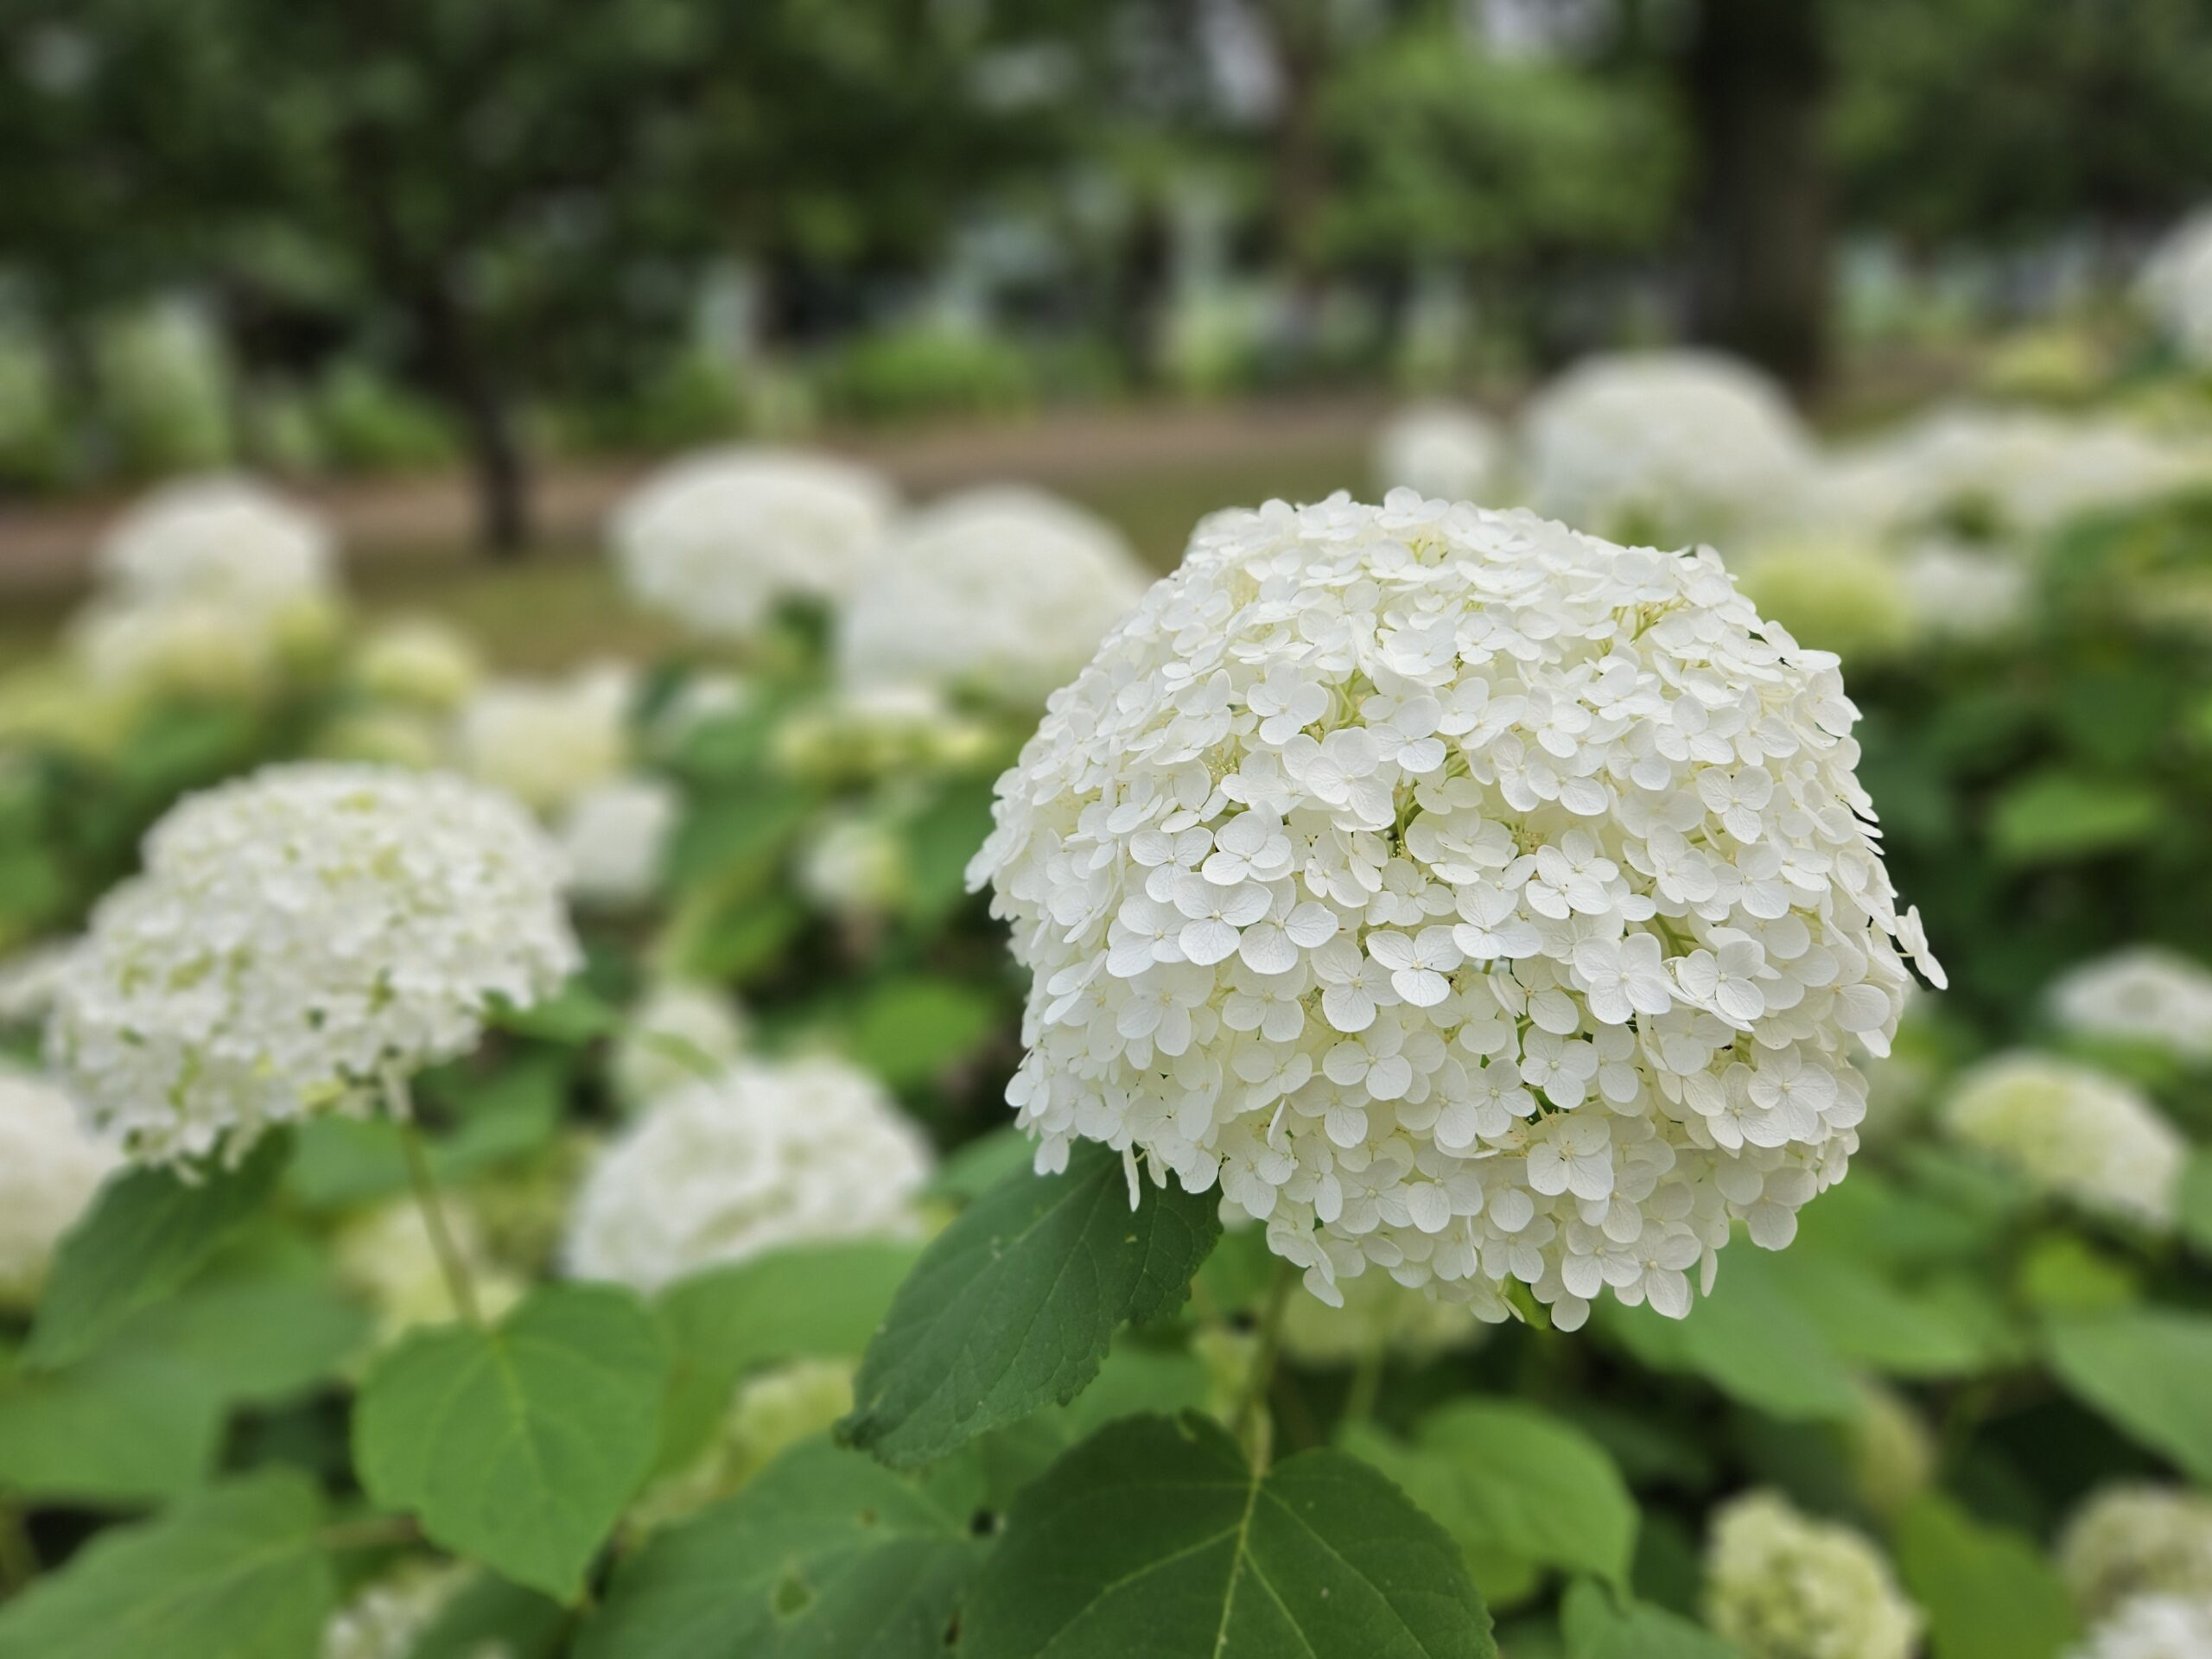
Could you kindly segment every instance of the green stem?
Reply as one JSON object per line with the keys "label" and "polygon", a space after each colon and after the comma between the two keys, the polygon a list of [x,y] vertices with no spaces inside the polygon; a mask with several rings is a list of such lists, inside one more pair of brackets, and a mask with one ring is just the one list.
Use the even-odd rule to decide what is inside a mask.
{"label": "green stem", "polygon": [[397,1126],[415,1200],[419,1209],[455,1312],[470,1323],[480,1325],[483,1322],[470,1271],[450,1229],[420,1133],[410,1117],[400,1116]]}
{"label": "green stem", "polygon": [[1265,1405],[1274,1372],[1285,1310],[1296,1278],[1296,1269],[1289,1262],[1278,1258],[1257,1327],[1257,1348],[1231,1423],[1232,1433],[1246,1449],[1255,1471],[1263,1473],[1269,1464],[1273,1427]]}
{"label": "green stem", "polygon": [[1365,1423],[1371,1416],[1387,1368],[1388,1358],[1386,1347],[1379,1342],[1362,1354],[1354,1370],[1343,1408],[1343,1421],[1348,1424]]}

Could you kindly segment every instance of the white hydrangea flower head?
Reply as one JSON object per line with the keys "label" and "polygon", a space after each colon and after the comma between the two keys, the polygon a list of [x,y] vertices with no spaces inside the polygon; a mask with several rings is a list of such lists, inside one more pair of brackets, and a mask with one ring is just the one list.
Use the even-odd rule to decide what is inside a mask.
{"label": "white hydrangea flower head", "polygon": [[1496,423],[1477,410],[1456,404],[1432,403],[1416,405],[1398,414],[1384,426],[1376,441],[1372,470],[1385,488],[1408,487],[1426,497],[1491,505],[1503,481],[1505,446]]}
{"label": "white hydrangea flower head", "polygon": [[2139,1598],[2129,1603],[2094,1629],[2084,1644],[2074,1649],[2073,1659],[2204,1659],[2212,1653],[2212,1595],[2184,1596],[2156,1595]]}
{"label": "white hydrangea flower head", "polygon": [[1763,614],[1775,620],[1806,643],[1836,653],[1848,666],[1893,658],[1913,641],[1920,622],[1901,569],[1878,544],[1854,538],[1825,538],[1790,536],[1756,542],[1736,569],[1740,586]]}
{"label": "white hydrangea flower head", "polygon": [[57,988],[75,948],[74,940],[54,940],[30,945],[0,962],[0,1027],[37,1026],[42,1024],[52,1006]]}
{"label": "white hydrangea flower head", "polygon": [[2172,1124],[2134,1086],[2092,1067],[2040,1053],[2022,1052],[1998,1055],[1960,1077],[1942,1109],[1942,1125],[1955,1141],[1995,1157],[2040,1191],[2065,1198],[2085,1211],[2162,1232],[2172,1227],[2187,1143]]}
{"label": "white hydrangea flower head", "polygon": [[1152,580],[1117,531],[1090,513],[1038,490],[1006,486],[973,490],[945,499],[911,516],[895,530],[880,565],[841,617],[836,648],[841,680],[855,690],[909,683],[968,691],[1007,705],[1035,707],[1083,665],[1109,628],[1135,603]]}
{"label": "white hydrangea flower head", "polygon": [[736,1388],[715,1439],[691,1463],[653,1483],[634,1504],[625,1520],[625,1533],[634,1538],[675,1523],[737,1492],[772,1460],[803,1440],[825,1433],[852,1409],[855,1363],[850,1359],[800,1358],[742,1379]]}
{"label": "white hydrangea flower head", "polygon": [[111,531],[97,556],[100,574],[116,597],[132,601],[210,601],[258,607],[305,595],[327,596],[335,588],[335,556],[332,537],[320,519],[244,478],[215,477],[183,480],[160,487],[129,512]]}
{"label": "white hydrangea flower head", "polygon": [[60,1239],[85,1211],[98,1188],[120,1161],[113,1148],[87,1132],[69,1097],[52,1083],[29,1071],[0,1064],[0,1309],[26,1313],[36,1306]]}
{"label": "white hydrangea flower head", "polygon": [[424,711],[387,705],[367,708],[340,715],[317,731],[310,751],[315,758],[330,760],[373,763],[423,771],[435,770],[444,765],[448,747],[446,723]]}
{"label": "white hydrangea flower head", "polygon": [[482,686],[459,712],[454,735],[457,766],[470,776],[509,793],[541,815],[556,813],[587,791],[615,778],[628,766],[631,746],[627,718],[635,691],[635,672],[626,664],[601,662],[558,681],[495,680]]}
{"label": "white hydrangea flower head", "polygon": [[1716,1513],[1708,1541],[1706,1588],[1707,1623],[1748,1659],[1913,1659],[1922,1622],[1918,1611],[1900,1591],[1886,1560],[1872,1542],[1849,1527],[1810,1519],[1777,1495],[1758,1491],[1734,1500]]}
{"label": "white hydrangea flower head", "polygon": [[1898,912],[1874,836],[1837,661],[1760,620],[1709,548],[1677,554],[1620,548],[1547,521],[1393,493],[1380,509],[1345,500],[1216,516],[1049,712],[999,789],[995,830],[972,866],[1033,977],[1012,1103],[1053,1168],[1077,1138],[1101,1141],[1198,1192],[1217,1184],[1325,1300],[1369,1267],[1498,1320],[1516,1281],[1572,1329],[1602,1291],[1681,1316],[1738,1218],[1766,1249],[1789,1242],[1798,1207],[1844,1173],[1866,1096],[1851,1046],[1885,1053],[1909,982],[1900,946],[1936,973],[1916,912]]}
{"label": "white hydrangea flower head", "polygon": [[749,1039],[750,1023],[742,1007],[727,993],[715,987],[682,980],[667,980],[651,987],[631,1012],[610,1059],[610,1077],[618,1098],[632,1110],[645,1108],[669,1092],[718,1077],[736,1062]]}
{"label": "white hydrangea flower head", "polygon": [[484,677],[484,664],[474,641],[453,625],[431,616],[398,619],[377,627],[362,640],[353,657],[353,678],[368,696],[378,700],[432,710],[448,710],[461,707]]}
{"label": "white hydrangea flower head", "polygon": [[1005,744],[1006,735],[993,721],[955,709],[941,689],[912,683],[841,688],[785,718],[772,736],[772,755],[780,768],[809,779],[866,779],[905,773],[917,767],[962,768],[974,766]]}
{"label": "white hydrangea flower head", "polygon": [[569,891],[578,904],[612,909],[635,907],[652,898],[658,884],[666,847],[682,814],[682,798],[676,786],[663,778],[632,772],[600,783],[570,800],[557,818],[555,834],[569,869]]}
{"label": "white hydrangea flower head", "polygon": [[817,831],[802,856],[797,874],[799,888],[810,900],[832,915],[856,918],[878,916],[895,906],[910,888],[910,873],[906,845],[882,813],[861,809],[836,815]]}
{"label": "white hydrangea flower head", "polygon": [[712,451],[679,461],[651,479],[618,509],[611,527],[616,560],[633,595],[706,635],[743,640],[757,632],[783,601],[797,599],[841,604],[862,586],[898,504],[895,492],[884,479],[867,468],[826,455],[765,448],[737,448]]}
{"label": "white hydrangea flower head", "polygon": [[2212,969],[2176,951],[2156,946],[2138,946],[2118,951],[2072,970],[2057,982],[2050,996],[2054,1014],[2062,1028],[2090,1036],[2115,1039],[2158,1046],[2191,1062],[2212,1061]]}
{"label": "white hydrangea flower head", "polygon": [[1813,479],[1816,458],[1812,439],[1781,387],[1745,363],[1715,353],[1682,350],[1592,357],[1568,370],[1532,399],[1522,424],[1522,442],[1530,504],[1538,512],[1588,531],[1671,543],[1726,537],[1787,512]]}
{"label": "white hydrangea flower head", "polygon": [[290,670],[310,665],[327,652],[339,630],[339,612],[328,600],[312,594],[283,597],[267,603],[188,594],[172,597],[94,601],[69,621],[67,639],[75,662],[96,691],[130,698],[174,694],[207,699],[245,699],[258,696]]}
{"label": "white hydrangea flower head", "polygon": [[1916,631],[1924,639],[1965,642],[1986,641],[2016,634],[2027,619],[2035,590],[2031,569],[2018,558],[1944,539],[1927,539],[1907,547],[1899,556],[1897,572]]}
{"label": "white hydrangea flower head", "polygon": [[2212,1599],[2212,1497],[2182,1489],[2131,1483],[2105,1488],[2092,1496],[2070,1518],[2057,1543],[2058,1565],[2079,1611],[2090,1620],[2106,1618],[2130,1599],[2148,1594]]}
{"label": "white hydrangea flower head", "polygon": [[47,1037],[54,1070],[99,1129],[146,1162],[192,1158],[221,1148],[236,1157],[268,1126],[323,1111],[363,1109],[414,1071],[474,1048],[493,999],[525,1007],[556,990],[581,959],[560,900],[560,859],[540,831],[510,800],[455,777],[331,762],[274,766],[188,798],[156,825],[144,843],[143,872],[104,898],[59,987]]}
{"label": "white hydrangea flower head", "polygon": [[1822,499],[1857,522],[1878,529],[1904,528],[1960,514],[1979,516],[1997,533],[2041,533],[2087,513],[2151,501],[2212,478],[2212,450],[2109,416],[2080,417],[1966,404],[1939,410],[1833,461],[1821,488]]}
{"label": "white hydrangea flower head", "polygon": [[2136,296],[2185,361],[2212,367],[2212,206],[2188,216],[2157,245],[2139,275]]}
{"label": "white hydrangea flower head", "polygon": [[577,1278],[620,1281],[648,1293],[695,1271],[798,1243],[903,1234],[913,1226],[912,1205],[932,1166],[929,1144],[872,1076],[842,1062],[820,1056],[778,1064],[740,1063],[719,1079],[697,1083],[665,1095],[597,1159],[577,1198],[566,1246],[567,1268]]}

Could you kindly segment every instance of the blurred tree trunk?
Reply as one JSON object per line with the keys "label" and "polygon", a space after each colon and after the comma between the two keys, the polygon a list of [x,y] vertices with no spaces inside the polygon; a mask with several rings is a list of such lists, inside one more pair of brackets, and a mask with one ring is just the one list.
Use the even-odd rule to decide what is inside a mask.
{"label": "blurred tree trunk", "polygon": [[1823,127],[1830,77],[1824,0],[1699,0],[1685,72],[1698,149],[1698,201],[1691,273],[1692,327],[1697,337],[1749,358],[1801,390],[1815,383],[1825,367],[1833,248],[1831,204]]}
{"label": "blurred tree trunk", "polygon": [[490,366],[465,309],[445,283],[432,283],[417,299],[416,312],[434,376],[459,420],[468,455],[476,499],[478,543],[496,561],[517,560],[527,553],[532,537],[529,471],[507,397]]}

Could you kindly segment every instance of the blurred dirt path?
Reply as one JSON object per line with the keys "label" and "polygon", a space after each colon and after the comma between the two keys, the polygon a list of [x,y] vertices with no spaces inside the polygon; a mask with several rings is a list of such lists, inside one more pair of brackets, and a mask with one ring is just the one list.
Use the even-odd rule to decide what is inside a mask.
{"label": "blurred dirt path", "polygon": [[[1069,488],[1108,477],[1128,478],[1154,465],[1175,469],[1256,460],[1287,448],[1363,445],[1388,405],[1376,398],[1338,399],[1213,406],[1128,407],[1044,414],[1020,421],[893,434],[831,432],[814,441],[817,447],[868,461],[918,494],[990,480],[1023,480]],[[333,519],[351,562],[391,557],[460,559],[468,555],[474,505],[464,474],[443,474],[305,485],[296,492]],[[54,601],[85,585],[91,550],[130,493],[24,507],[0,506],[0,600]],[[539,474],[535,499],[540,536],[550,542],[594,537],[610,505],[656,462],[632,459],[556,464]]]}

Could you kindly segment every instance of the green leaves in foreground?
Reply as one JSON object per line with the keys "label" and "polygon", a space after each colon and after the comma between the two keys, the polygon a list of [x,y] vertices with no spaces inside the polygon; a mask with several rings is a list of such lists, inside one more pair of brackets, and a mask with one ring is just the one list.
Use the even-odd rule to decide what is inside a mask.
{"label": "green leaves in foreground", "polygon": [[1301,1452],[1257,1475],[1224,1429],[1202,1417],[1132,1417],[1109,1426],[1068,1454],[1014,1500],[1001,1538],[980,1573],[962,1613],[963,1659],[1290,1659],[1294,1656],[1381,1659],[1491,1659],[1488,1616],[1451,1538],[1381,1474],[1350,1455],[1327,1449]]}
{"label": "green leaves in foreground", "polygon": [[289,1136],[267,1135],[237,1168],[201,1170],[189,1181],[167,1168],[133,1168],[111,1179],[60,1244],[27,1353],[28,1362],[38,1367],[59,1366],[89,1352],[134,1313],[162,1300],[190,1280],[239,1225],[254,1215],[274,1188],[289,1154]]}
{"label": "green leaves in foreground", "polygon": [[1691,1621],[1662,1608],[1632,1600],[1616,1600],[1594,1581],[1585,1580],[1573,1584],[1561,1603],[1561,1631],[1566,1659],[1736,1659],[1736,1649]]}
{"label": "green leaves in foreground", "polygon": [[1917,1499],[1899,1517],[1893,1542],[1905,1588],[1927,1615],[1931,1647],[1940,1659],[2058,1659],[2076,1634],[2070,1598],[2056,1573],[2027,1536],[1982,1525],[1946,1498],[1930,1493]]}
{"label": "green leaves in foreground", "polygon": [[586,1568],[655,1459],[668,1361],[655,1325],[634,1295],[607,1286],[564,1286],[537,1290],[495,1326],[448,1325],[416,1333],[377,1363],[365,1380],[354,1421],[355,1458],[365,1485],[378,1505],[416,1512],[426,1535],[443,1547],[484,1562],[515,1581],[567,1599],[580,1592]]}
{"label": "green leaves in foreground", "polygon": [[1502,1582],[1526,1580],[1532,1567],[1595,1575],[1619,1589],[1627,1586],[1638,1527],[1635,1500],[1610,1455],[1585,1433],[1535,1406],[1516,1402],[1463,1400],[1445,1405],[1421,1420],[1409,1446],[1367,1427],[1354,1432],[1345,1446],[1395,1478],[1462,1547],[1478,1586],[1494,1597],[1492,1574]]}
{"label": "green leaves in foreground", "polygon": [[1078,1144],[1066,1173],[1046,1178],[1018,1172],[963,1212],[924,1253],[867,1351],[855,1386],[856,1406],[840,1432],[893,1465],[913,1465],[945,1454],[984,1432],[1012,1422],[1047,1404],[1067,1402],[1094,1378],[1120,1325],[1157,1319],[1181,1304],[1191,1278],[1220,1233],[1216,1197],[1146,1185],[1133,1211],[1122,1159],[1102,1146]]}
{"label": "green leaves in foreground", "polygon": [[322,1520],[320,1496],[304,1476],[271,1471],[238,1481],[179,1504],[156,1521],[104,1534],[87,1545],[66,1573],[41,1582],[0,1610],[0,1659],[294,1659],[315,1651],[335,1593],[329,1565],[315,1538]]}
{"label": "green leaves in foreground", "polygon": [[578,1659],[899,1659],[944,1651],[958,1596],[986,1547],[971,1531],[969,1484],[949,1470],[920,1484],[849,1450],[811,1440],[780,1457],[735,1497],[660,1535],[617,1571],[605,1605],[587,1628]]}
{"label": "green leaves in foreground", "polygon": [[2145,1308],[2055,1321],[2046,1334],[2051,1367],[2069,1389],[2136,1440],[2171,1458],[2200,1482],[2212,1482],[2212,1318],[2177,1311]]}

